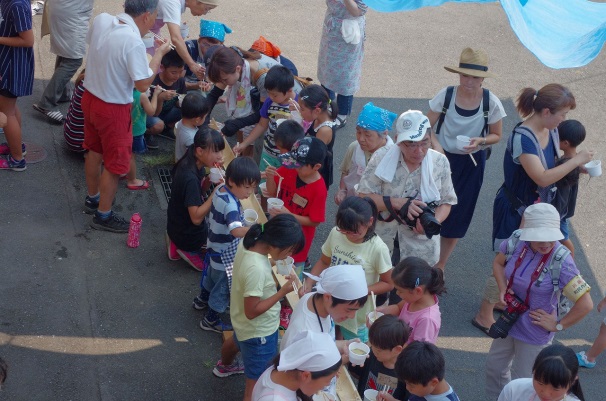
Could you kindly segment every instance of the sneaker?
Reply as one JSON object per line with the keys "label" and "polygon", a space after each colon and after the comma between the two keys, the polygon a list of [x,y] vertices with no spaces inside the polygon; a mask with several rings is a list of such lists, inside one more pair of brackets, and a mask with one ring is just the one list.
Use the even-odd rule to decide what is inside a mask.
{"label": "sneaker", "polygon": [[292,315],[293,311],[290,307],[286,306],[282,306],[279,317],[280,317],[280,321],[279,326],[281,329],[285,330],[288,328],[290,321],[290,316]]}
{"label": "sneaker", "polygon": [[167,139],[175,141],[176,139],[173,128],[167,128],[158,135],[160,136]]}
{"label": "sneaker", "polygon": [[88,196],[86,196],[83,209],[84,213],[93,215],[97,210],[99,205],[99,201],[100,200],[91,198]]}
{"label": "sneaker", "polygon": [[0,159],[0,170],[5,170],[22,171],[26,170],[26,161],[24,158],[19,161],[17,161],[10,155],[9,155],[5,158]]}
{"label": "sneaker", "polygon": [[172,261],[176,261],[181,259],[180,255],[178,254],[176,245],[171,241],[167,233],[165,233],[165,238],[167,246],[167,249],[168,259]]}
{"label": "sneaker", "polygon": [[596,366],[596,362],[592,362],[588,361],[585,351],[583,351],[576,353],[576,355],[578,360],[579,366],[591,369],[595,367]]}
{"label": "sneaker", "polygon": [[338,117],[335,120],[335,125],[336,129],[339,129],[345,127],[347,120],[347,118],[340,119],[342,118]]}
{"label": "sneaker", "polygon": [[100,219],[97,214],[94,215],[92,221],[90,225],[94,229],[107,231],[117,233],[128,233],[130,223],[126,220],[115,213],[111,211],[109,218],[105,220]]}
{"label": "sneaker", "polygon": [[218,333],[222,333],[225,331],[232,331],[233,327],[230,325],[223,322],[220,318],[218,319],[214,322],[209,322],[205,317],[204,319],[200,321],[200,328],[207,331],[212,331]]}
{"label": "sneaker", "polygon": [[195,297],[193,301],[192,307],[197,310],[203,310],[207,308],[208,308],[208,301],[203,300],[199,295]]}
{"label": "sneaker", "polygon": [[244,366],[242,362],[238,360],[234,360],[232,364],[227,366],[222,364],[221,360],[219,360],[213,370],[213,374],[218,377],[223,378],[233,375],[240,374],[244,374]]}
{"label": "sneaker", "polygon": [[146,144],[147,148],[151,150],[155,150],[159,148],[159,145],[155,136],[156,135],[145,135],[144,139],[145,139]]}
{"label": "sneaker", "polygon": [[[9,155],[10,153],[10,149],[7,143],[5,141],[4,143],[0,143],[0,155]],[[22,155],[25,156],[27,155],[26,147],[25,143],[22,143]]]}
{"label": "sneaker", "polygon": [[205,253],[182,251],[184,250],[177,249],[176,251],[179,256],[185,261],[193,268],[198,271],[203,271],[204,265],[204,261]]}

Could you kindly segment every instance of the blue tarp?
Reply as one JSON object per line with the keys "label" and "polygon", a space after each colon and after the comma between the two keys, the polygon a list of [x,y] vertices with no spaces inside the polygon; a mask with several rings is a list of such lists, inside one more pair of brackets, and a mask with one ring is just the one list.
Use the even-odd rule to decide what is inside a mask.
{"label": "blue tarp", "polygon": [[[500,2],[509,20],[511,27],[523,45],[531,51],[542,63],[551,68],[557,69],[578,67],[586,65],[594,59],[599,53],[606,41],[606,3],[597,3],[585,0],[501,0]],[[377,11],[385,12],[410,11],[429,6],[439,6],[447,2],[464,3],[483,3],[496,2],[492,0],[365,0],[366,5]]]}

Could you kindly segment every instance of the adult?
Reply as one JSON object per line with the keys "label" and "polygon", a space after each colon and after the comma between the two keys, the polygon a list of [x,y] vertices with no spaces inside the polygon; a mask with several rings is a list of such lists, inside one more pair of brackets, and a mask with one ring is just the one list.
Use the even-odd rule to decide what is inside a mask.
{"label": "adult", "polygon": [[317,74],[319,81],[327,90],[332,99],[336,96],[339,113],[337,120],[339,127],[345,126],[347,118],[351,112],[354,94],[359,90],[360,85],[362,61],[364,54],[365,26],[365,16],[367,7],[362,0],[326,0],[327,8],[324,20],[319,52]]}
{"label": "adult", "polygon": [[58,102],[70,102],[73,89],[70,80],[81,66],[86,52],[86,38],[93,9],[94,0],[70,0],[58,1],[48,1],[45,5],[44,18],[48,23],[50,38],[50,51],[56,55],[55,70],[42,95],[39,102],[32,105],[35,110],[43,114],[51,121],[58,124],[64,123],[65,117],[58,108]]}
{"label": "adult", "polygon": [[339,187],[339,191],[335,194],[334,201],[338,206],[346,197],[356,195],[355,187],[359,183],[368,162],[375,151],[385,146],[392,145],[393,141],[388,134],[397,116],[396,114],[388,110],[375,106],[372,102],[368,102],[362,109],[358,118],[356,129],[356,140],[349,145],[340,168],[341,172],[341,177]]}
{"label": "adult", "polygon": [[[589,292],[590,288],[580,275],[571,254],[562,261],[558,280],[553,283],[552,269],[545,266],[551,266],[551,261],[562,245],[557,241],[563,238],[560,228],[560,217],[555,207],[546,203],[538,203],[527,207],[524,213],[524,226],[520,231],[519,239],[509,259],[506,258],[507,250],[507,241],[503,242],[493,263],[493,271],[499,290],[499,297],[502,303],[515,296],[527,308],[512,325],[507,334],[503,324],[507,319],[495,324],[489,332],[494,336],[501,335],[492,342],[486,363],[486,393],[489,399],[496,399],[505,385],[513,379],[531,377],[533,363],[540,351],[551,343],[555,333],[567,329],[581,320],[592,309],[593,305]],[[559,293],[575,304],[561,319],[559,315]],[[514,308],[511,300],[509,308]]]}
{"label": "adult", "polygon": [[[556,167],[559,147],[559,139],[557,128],[560,122],[564,121],[568,112],[576,107],[576,102],[572,93],[565,87],[559,84],[548,84],[538,91],[532,88],[524,88],[518,97],[516,106],[519,113],[525,120],[516,126],[508,140],[503,162],[504,182],[498,191],[493,206],[493,249],[497,250],[502,242],[510,236],[520,226],[524,209],[538,201],[551,202],[555,183],[574,169],[590,161],[594,153],[583,149],[574,157]],[[491,276],[487,283],[484,298],[475,319],[479,326],[487,329],[494,321],[492,308],[498,301],[494,280]]]}
{"label": "adult", "polygon": [[[125,12],[114,16],[104,13],[95,18],[88,37],[89,49],[86,74],[84,84],[86,90],[82,98],[82,108],[84,115],[84,148],[89,150],[85,163],[85,174],[88,193],[85,200],[84,211],[94,215],[91,224],[92,228],[119,233],[128,233],[129,222],[111,211],[112,205],[117,189],[119,176],[129,171],[133,137],[131,131],[131,109],[133,101],[133,87],[143,93],[148,89],[155,76],[154,71],[158,70],[162,56],[170,50],[168,42],[161,45],[152,60],[148,63],[142,36],[148,32],[155,20],[158,0],[126,0],[124,6]],[[104,167],[101,173],[102,162]]]}
{"label": "adult", "polygon": [[[486,147],[498,143],[502,133],[502,120],[506,115],[503,106],[497,96],[482,87],[485,78],[495,76],[488,69],[488,56],[484,51],[465,48],[460,55],[459,67],[444,67],[447,71],[459,74],[459,85],[441,89],[435,97],[429,101],[430,110],[427,114],[431,125],[437,128],[433,139],[435,148],[442,148],[450,164],[453,184],[458,200],[457,205],[452,206],[451,212],[442,225],[440,236],[440,258],[436,266],[443,270],[459,239],[464,237],[470,225],[483,181],[487,154]],[[457,136],[469,137],[469,144],[461,150],[457,145]]]}
{"label": "adult", "polygon": [[[396,123],[396,144],[379,149],[374,153],[365,170],[358,188],[359,196],[369,196],[375,203],[381,213],[377,227],[377,232],[389,247],[397,234],[400,246],[400,260],[410,256],[420,257],[433,266],[438,260],[440,243],[437,236],[428,237],[418,217],[423,213],[423,209],[429,205],[435,208],[435,217],[439,223],[444,221],[450,212],[451,206],[457,203],[457,198],[453,187],[448,159],[442,154],[430,148],[431,144],[431,129],[428,118],[419,111],[410,110],[400,115]],[[403,221],[404,217],[414,222],[411,227]]]}

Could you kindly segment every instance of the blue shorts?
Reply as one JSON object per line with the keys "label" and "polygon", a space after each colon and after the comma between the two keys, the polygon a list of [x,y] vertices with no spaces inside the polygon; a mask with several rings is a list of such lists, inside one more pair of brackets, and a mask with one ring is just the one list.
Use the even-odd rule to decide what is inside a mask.
{"label": "blue shorts", "polygon": [[235,331],[233,337],[236,344],[242,355],[244,366],[244,373],[247,379],[257,380],[271,363],[273,359],[278,353],[278,330],[271,335],[266,337],[253,338],[243,341],[238,340]]}
{"label": "blue shorts", "polygon": [[568,240],[569,238],[569,220],[567,217],[566,219],[562,219],[560,223],[560,230],[562,233],[564,237],[563,240]]}
{"label": "blue shorts", "polygon": [[142,154],[146,152],[147,150],[146,141],[145,143],[144,135],[140,135],[138,136],[134,136],[133,139],[132,148],[132,152],[138,154]]}
{"label": "blue shorts", "polygon": [[163,121],[165,125],[173,124],[181,120],[181,111],[178,107],[174,107],[166,112],[162,112],[157,116],[147,116],[146,121],[146,128],[150,128],[157,124],[159,121]]}

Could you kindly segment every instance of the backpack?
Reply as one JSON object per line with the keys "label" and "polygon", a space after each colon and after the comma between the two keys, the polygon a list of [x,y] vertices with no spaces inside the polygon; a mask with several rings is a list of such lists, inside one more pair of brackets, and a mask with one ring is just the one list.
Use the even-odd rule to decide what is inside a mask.
{"label": "backpack", "polygon": [[[293,74],[295,82],[297,82],[302,86],[300,87],[304,88],[313,83],[313,79],[309,77],[300,77],[296,75]],[[253,81],[256,83],[261,76],[265,74],[269,71],[269,68],[264,68],[255,72],[254,76],[253,77]]]}
{"label": "backpack", "polygon": [[[538,286],[541,284],[545,277],[546,272],[549,271],[552,279],[553,291],[558,300],[557,305],[557,321],[559,322],[568,312],[572,306],[572,302],[563,295],[559,287],[559,282],[561,271],[563,261],[571,254],[570,250],[565,246],[560,244],[560,245],[556,250],[550,260],[548,266],[544,268],[534,285]],[[507,241],[507,244],[505,256],[506,263],[510,260],[520,240],[521,230],[519,229],[514,231]]]}
{"label": "backpack", "polygon": [[[445,98],[443,106],[437,125],[436,129],[435,134],[438,135],[444,120],[447,111],[450,105],[452,98],[454,90],[454,86],[449,86],[446,91]],[[484,125],[482,130],[480,134],[481,137],[485,138],[489,131],[488,126],[489,102],[489,95],[490,93],[488,89],[483,88],[483,98],[482,102],[483,106],[483,111]],[[485,147],[486,153],[486,161],[490,158],[492,151],[492,147],[490,146]]]}

